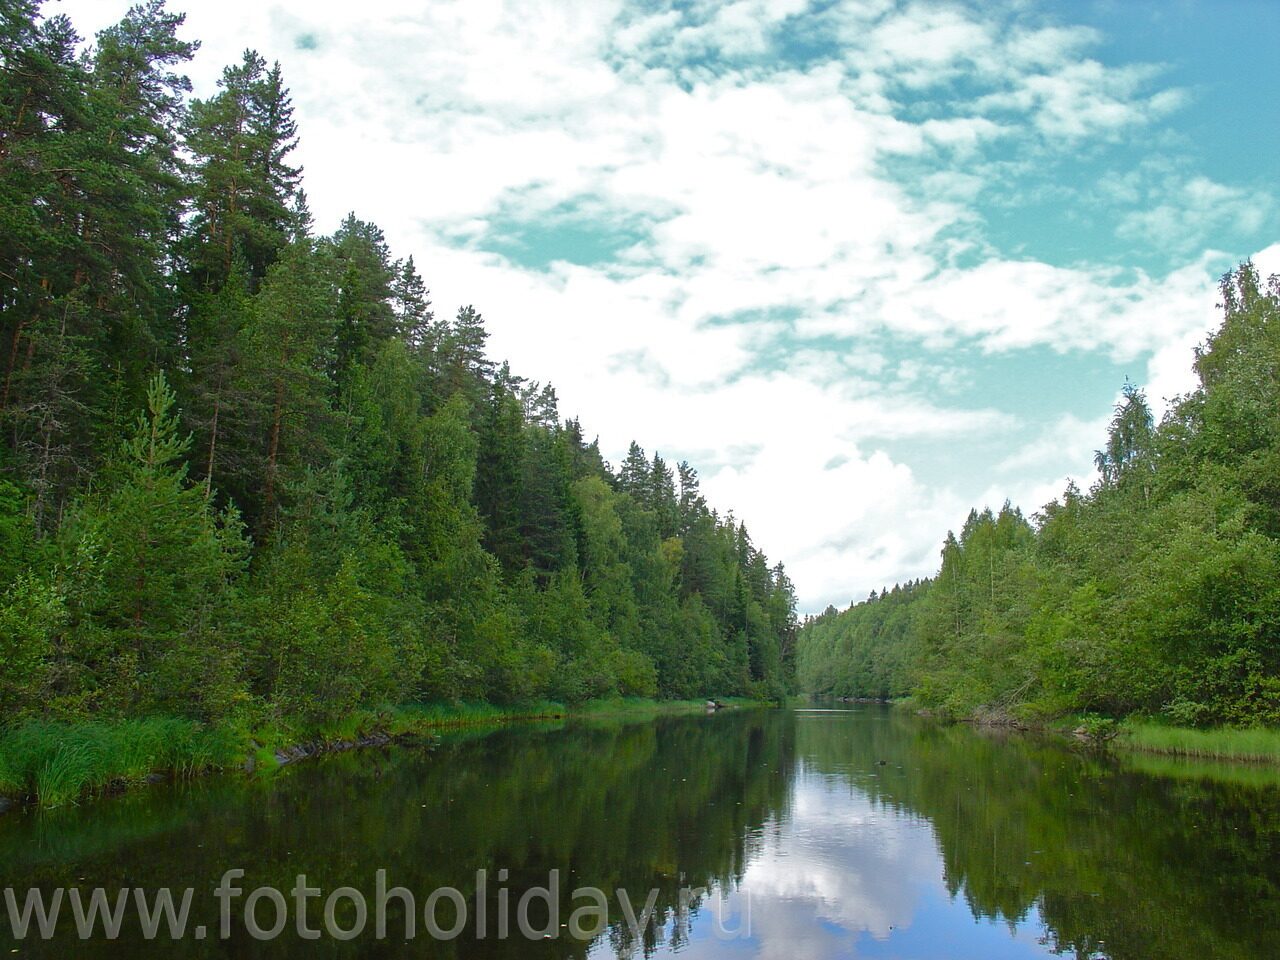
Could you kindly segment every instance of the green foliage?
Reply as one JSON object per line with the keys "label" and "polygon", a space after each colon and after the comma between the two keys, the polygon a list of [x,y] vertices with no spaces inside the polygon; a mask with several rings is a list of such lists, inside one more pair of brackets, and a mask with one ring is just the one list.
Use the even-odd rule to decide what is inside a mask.
{"label": "green foliage", "polygon": [[203,488],[189,484],[183,459],[190,441],[178,433],[174,395],[162,375],[155,376],[148,390],[147,412],[139,415],[133,436],[125,441],[108,475],[110,483],[102,495],[88,498],[78,506],[65,532],[73,541],[102,545],[103,555],[92,589],[74,596],[76,659],[100,691],[106,707],[115,711],[160,710],[204,717],[226,714],[235,689],[238,651],[216,637],[220,623],[234,603],[235,582],[249,549],[234,511],[216,512]]}
{"label": "green foliage", "polygon": [[1101,744],[1113,739],[1119,734],[1119,723],[1113,718],[1100,716],[1095,714],[1085,714],[1080,719],[1077,729],[1077,733],[1095,744]]}
{"label": "green foliage", "polygon": [[913,696],[930,708],[960,716],[1048,718],[1083,711],[1114,718],[1133,714],[1155,716],[1180,724],[1280,724],[1280,486],[1275,479],[1280,461],[1280,278],[1263,285],[1249,263],[1222,280],[1223,323],[1195,357],[1201,387],[1176,403],[1156,428],[1142,391],[1127,381],[1097,460],[1101,482],[1085,496],[1073,486],[1042,510],[1033,527],[1008,505],[997,515],[973,512],[958,537],[948,534],[938,575],[926,582],[902,585],[839,614],[832,610],[806,623],[798,661],[800,682],[810,691],[840,696]]}
{"label": "green foliage", "polygon": [[242,256],[253,279],[261,280],[300,223],[291,205],[298,196],[300,171],[285,160],[296,143],[296,126],[292,118],[292,107],[278,64],[269,69],[259,53],[247,49],[241,63],[225,68],[216,96],[193,102],[182,124],[185,143],[193,158],[196,175],[190,187],[196,216],[181,244],[190,268],[189,281],[200,288],[217,290],[231,271],[236,255]]}
{"label": "green foliage", "polygon": [[34,551],[34,531],[27,512],[25,499],[17,486],[6,480],[0,479],[0,587],[12,583],[26,568]]}
{"label": "green foliage", "polygon": [[24,574],[16,580],[0,598],[0,713],[9,718],[21,717],[39,708],[48,691],[50,667],[54,659],[54,641],[67,622],[68,612],[62,596],[49,582]]}
{"label": "green foliage", "polygon": [[[489,701],[510,710],[551,696],[575,703],[602,696],[726,696],[787,689],[793,670],[795,592],[781,567],[770,567],[739,521],[710,511],[687,462],[675,471],[636,445],[616,476],[577,420],[561,421],[554,387],[521,377],[487,357],[484,318],[472,305],[437,320],[412,259],[395,259],[379,227],[350,214],[331,237],[315,237],[292,153],[298,134],[282,69],[251,50],[225,70],[214,95],[193,101],[183,67],[198,45],[177,38],[184,18],[146,0],[85,49],[65,16],[39,16],[39,3],[18,3],[0,21],[0,343],[0,689],[2,723],[88,723],[162,713],[239,728],[334,729],[391,703]],[[32,789],[60,799],[101,784],[108,748],[88,741],[19,768]]]}
{"label": "green foliage", "polygon": [[356,563],[347,557],[329,584],[321,590],[309,589],[292,597],[264,629],[264,641],[274,654],[272,698],[280,710],[311,723],[329,722],[358,707],[369,696],[376,701],[386,694],[394,664],[389,638],[377,626],[373,595],[362,587]]}

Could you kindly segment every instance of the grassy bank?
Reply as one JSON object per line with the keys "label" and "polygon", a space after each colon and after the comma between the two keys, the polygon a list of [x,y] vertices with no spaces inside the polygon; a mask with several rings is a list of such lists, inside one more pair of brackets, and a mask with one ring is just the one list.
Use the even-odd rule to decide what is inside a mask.
{"label": "grassy bank", "polygon": [[[616,698],[590,701],[570,710],[570,715],[577,717],[648,716],[697,713],[705,713],[707,700],[703,698],[688,700],[657,700],[645,698]],[[723,707],[735,708],[773,706],[777,704],[744,698],[729,698],[716,701]]]}
{"label": "grassy bank", "polygon": [[[314,729],[283,723],[255,730],[248,745],[255,767],[261,769],[277,766],[290,750],[301,744],[322,751],[326,748],[359,745],[372,737],[403,739],[460,729],[492,727],[515,722],[552,721],[570,718],[643,717],[704,712],[707,700],[657,700],[649,698],[608,698],[570,705],[552,701],[537,701],[530,704],[501,706],[483,702],[467,703],[411,704],[379,711],[363,711],[348,716],[339,722]],[[719,702],[726,707],[765,706],[763,702],[742,698],[731,698]]]}
{"label": "grassy bank", "polygon": [[1114,742],[1119,747],[1135,751],[1210,760],[1280,764],[1280,730],[1261,728],[1239,729],[1208,729],[1204,730],[1174,727],[1130,720],[1122,723]]}
{"label": "grassy bank", "polygon": [[[548,701],[507,707],[484,703],[418,704],[353,714],[340,721],[313,729],[283,720],[248,731],[231,727],[209,727],[177,718],[156,718],[79,724],[31,722],[0,732],[0,797],[15,802],[28,798],[44,808],[58,806],[86,796],[114,791],[158,777],[190,777],[217,770],[243,766],[251,758],[255,769],[276,767],[302,746],[307,754],[464,728],[495,726],[507,723],[570,718],[637,717],[704,712],[706,700],[663,701],[637,698],[599,700],[571,706]],[[762,706],[757,700],[735,699],[721,702],[730,707]]]}
{"label": "grassy bank", "polygon": [[41,806],[57,806],[77,799],[87,793],[99,793],[141,782],[156,774],[191,776],[236,763],[243,755],[243,741],[234,731],[223,728],[207,728],[193,722],[174,718],[146,719],[78,724],[31,722],[0,734],[0,796],[36,798]]}
{"label": "grassy bank", "polygon": [[[1202,729],[1172,726],[1135,718],[1117,720],[1092,714],[1071,714],[1051,720],[1018,719],[991,711],[980,711],[962,719],[978,727],[1010,727],[1108,746],[1133,754],[1143,754],[1153,757],[1193,759],[1215,764],[1272,764],[1280,766],[1280,728],[1224,728]],[[895,706],[945,722],[954,722],[958,719],[939,712],[921,709],[913,698],[894,701]]]}

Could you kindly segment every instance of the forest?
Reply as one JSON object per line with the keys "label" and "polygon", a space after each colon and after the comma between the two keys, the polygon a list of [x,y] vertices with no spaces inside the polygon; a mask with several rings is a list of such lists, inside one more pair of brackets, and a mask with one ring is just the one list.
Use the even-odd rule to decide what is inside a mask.
{"label": "forest", "polygon": [[414,258],[393,256],[379,227],[350,214],[330,236],[316,232],[293,154],[299,134],[281,67],[248,50],[207,99],[194,98],[183,69],[199,45],[179,37],[184,17],[148,0],[89,42],[38,0],[15,0],[0,7],[0,669],[0,715],[8,725],[161,716],[252,725],[283,717],[320,725],[369,706],[469,701],[574,703],[598,697],[781,696],[789,686],[797,628],[794,590],[781,564],[772,565],[737,518],[709,507],[689,463],[670,464],[635,444],[615,470],[576,418],[562,418],[553,386],[523,377],[487,355],[484,319],[472,305],[437,316]]}
{"label": "forest", "polygon": [[1196,389],[1173,401],[1157,425],[1143,390],[1127,382],[1096,460],[1098,480],[1087,493],[1073,485],[1029,519],[1007,502],[999,512],[973,510],[958,534],[947,534],[937,575],[881,591],[842,612],[829,608],[803,625],[796,658],[801,687],[835,697],[913,698],[928,709],[958,717],[1049,719],[1083,712],[1100,718],[1147,717],[1184,726],[1280,724],[1280,277],[1264,280],[1248,261],[1221,279],[1221,324],[1195,352]]}

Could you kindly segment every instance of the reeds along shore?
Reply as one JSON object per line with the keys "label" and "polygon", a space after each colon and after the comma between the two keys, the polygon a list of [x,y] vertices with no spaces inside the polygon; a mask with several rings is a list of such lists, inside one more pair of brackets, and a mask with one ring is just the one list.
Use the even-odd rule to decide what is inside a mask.
{"label": "reeds along shore", "polygon": [[[549,701],[506,706],[483,703],[423,704],[354,713],[338,722],[307,728],[283,721],[251,730],[231,725],[203,725],[191,720],[165,717],[79,723],[33,721],[0,732],[0,808],[7,809],[27,799],[44,808],[64,805],[92,795],[107,793],[151,780],[196,776],[213,771],[249,766],[254,769],[276,766],[279,752],[303,742],[322,752],[326,744],[357,744],[372,735],[396,737],[519,721],[603,717],[639,717],[706,710],[702,699],[664,701],[645,698],[608,698],[571,706]],[[740,698],[723,701],[728,706],[759,706],[760,702]]]}

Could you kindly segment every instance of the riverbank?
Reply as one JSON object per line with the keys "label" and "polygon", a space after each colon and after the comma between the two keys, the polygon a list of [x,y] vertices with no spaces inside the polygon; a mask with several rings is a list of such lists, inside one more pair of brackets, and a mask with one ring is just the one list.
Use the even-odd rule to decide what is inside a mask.
{"label": "riverbank", "polygon": [[1112,743],[1121,748],[1130,751],[1207,760],[1280,765],[1280,730],[1268,728],[1222,729],[1195,729],[1166,726],[1130,720],[1120,724]]}
{"label": "riverbank", "polygon": [[1223,763],[1280,765],[1280,728],[1193,728],[1172,726],[1133,717],[1121,720],[1091,715],[1073,715],[1046,723],[1013,721],[1002,716],[994,721],[983,715],[967,718],[970,723],[980,726],[1010,727],[1028,731],[1046,731],[1056,735],[1108,747],[1126,753],[1210,761]]}
{"label": "riverbank", "polygon": [[1172,726],[1133,717],[1121,720],[1093,715],[1074,715],[1047,722],[1021,721],[1003,713],[989,714],[984,713],[965,719],[976,726],[1008,728],[1032,732],[1045,732],[1129,753],[1230,763],[1280,765],[1280,728],[1193,728]]}
{"label": "riverbank", "polygon": [[[418,704],[354,714],[338,723],[312,729],[282,720],[248,729],[232,725],[207,726],[188,720],[166,717],[80,723],[32,721],[0,732],[0,813],[26,803],[48,808],[75,802],[84,797],[122,791],[136,785],[227,770],[264,771],[309,757],[361,747],[419,740],[447,730],[522,722],[576,718],[642,717],[707,711],[707,700],[661,701],[636,697],[585,702],[570,706],[550,701],[506,707],[484,703]],[[719,702],[726,707],[767,706],[763,702],[739,698]]]}
{"label": "riverbank", "polygon": [[1021,718],[1006,710],[983,709],[967,716],[957,717],[923,707],[913,697],[889,701],[895,708],[906,709],[921,716],[945,722],[961,722],[980,728],[1012,730],[1044,734],[1106,746],[1126,753],[1227,763],[1280,765],[1280,728],[1195,728],[1171,726],[1137,718],[1118,720],[1091,714],[1074,714],[1050,720]]}

